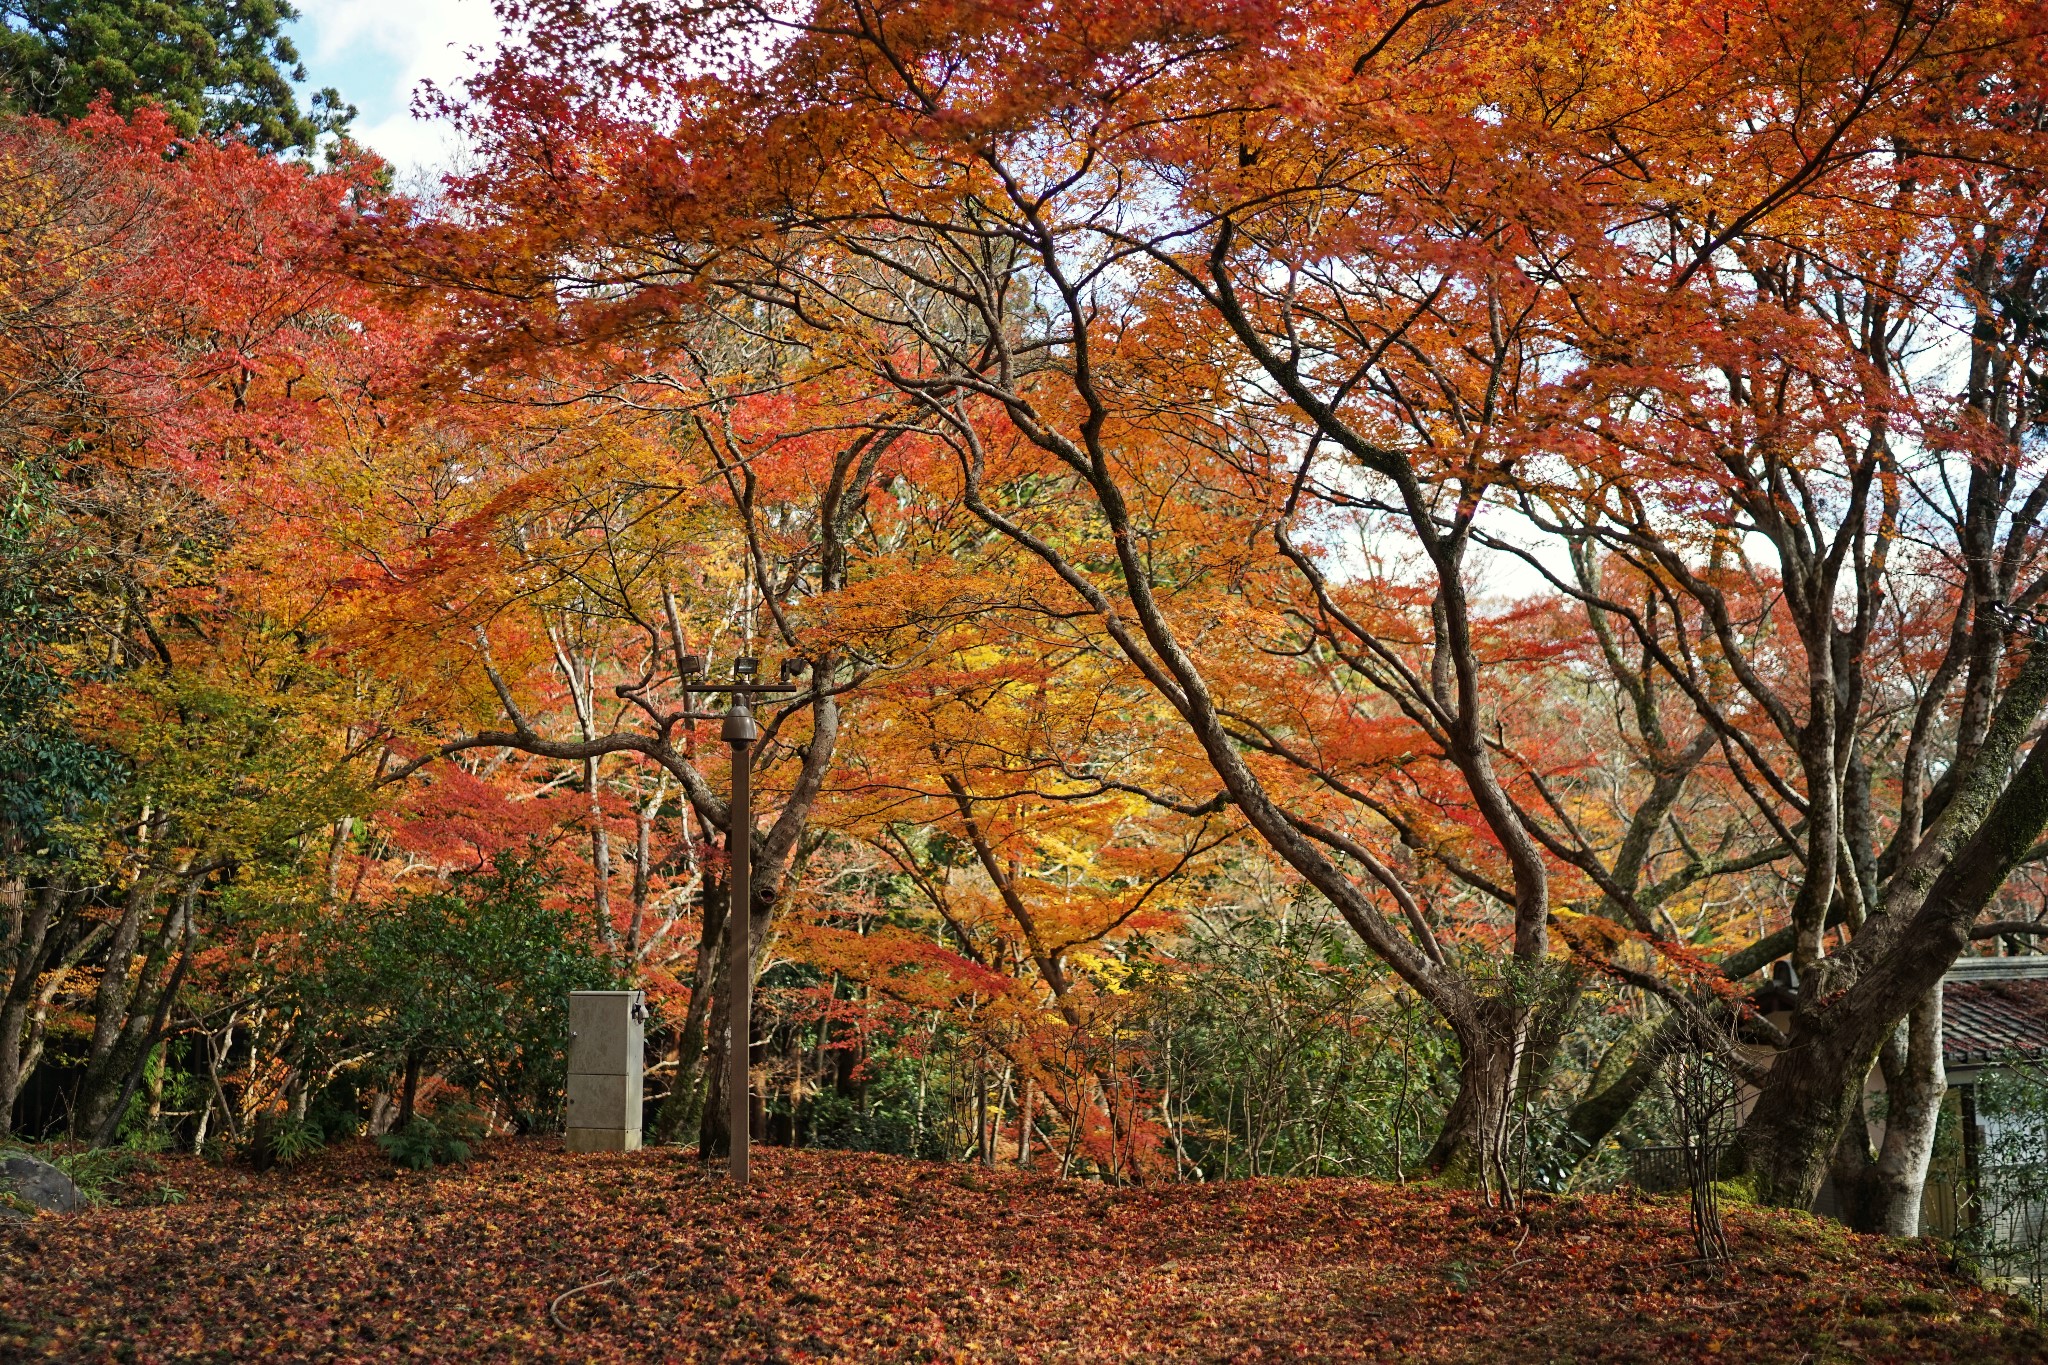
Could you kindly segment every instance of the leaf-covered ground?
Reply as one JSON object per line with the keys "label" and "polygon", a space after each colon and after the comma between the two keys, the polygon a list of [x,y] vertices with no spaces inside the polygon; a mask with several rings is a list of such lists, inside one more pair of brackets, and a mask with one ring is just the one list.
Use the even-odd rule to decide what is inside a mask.
{"label": "leaf-covered ground", "polygon": [[0,1360],[363,1361],[1360,1359],[1438,1361],[2042,1361],[2048,1338],[2015,1301],[1963,1284],[1933,1249],[1850,1236],[1815,1218],[1732,1211],[1736,1267],[1708,1275],[1688,1266],[1683,1202],[1609,1197],[1538,1203],[1524,1222],[1485,1211],[1469,1195],[1359,1181],[1288,1181],[1132,1190],[874,1156],[762,1151],[753,1188],[740,1194],[677,1151],[570,1157],[550,1140],[495,1142],[469,1167],[397,1176],[364,1144],[327,1154],[307,1169],[264,1174],[170,1159],[134,1195],[181,1191],[183,1203],[118,1207],[0,1227]]}

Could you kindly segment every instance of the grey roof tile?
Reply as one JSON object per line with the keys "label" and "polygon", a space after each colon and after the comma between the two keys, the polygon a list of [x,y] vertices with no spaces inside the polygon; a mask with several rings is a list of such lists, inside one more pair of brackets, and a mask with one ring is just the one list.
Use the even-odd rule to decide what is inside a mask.
{"label": "grey roof tile", "polygon": [[2018,1054],[2028,1056],[2048,1055],[2048,978],[2009,980],[1949,981],[1944,987],[1944,1064],[1949,1066],[1976,1065]]}

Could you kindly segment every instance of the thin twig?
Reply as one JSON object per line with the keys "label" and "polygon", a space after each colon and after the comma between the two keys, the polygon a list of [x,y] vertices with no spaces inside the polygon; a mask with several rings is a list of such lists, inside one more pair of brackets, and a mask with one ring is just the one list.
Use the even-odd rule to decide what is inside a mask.
{"label": "thin twig", "polygon": [[556,1296],[549,1306],[547,1314],[559,1332],[567,1333],[571,1330],[558,1314],[558,1310],[565,1301],[590,1290],[613,1284],[624,1284],[652,1273],[658,1267],[648,1266],[641,1269],[609,1277],[574,1287]]}

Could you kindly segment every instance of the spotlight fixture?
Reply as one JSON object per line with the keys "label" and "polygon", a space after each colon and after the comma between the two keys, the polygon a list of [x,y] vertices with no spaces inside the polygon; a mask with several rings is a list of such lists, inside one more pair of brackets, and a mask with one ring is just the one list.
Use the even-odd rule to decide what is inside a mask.
{"label": "spotlight fixture", "polygon": [[701,654],[692,653],[680,655],[680,670],[682,675],[686,677],[701,675],[706,671],[706,657]]}
{"label": "spotlight fixture", "polygon": [[736,678],[743,680],[752,680],[758,675],[759,661],[755,656],[739,656],[733,660],[733,673]]}
{"label": "spotlight fixture", "polygon": [[808,669],[808,662],[800,657],[792,656],[785,658],[778,667],[781,680],[788,681],[800,678]]}

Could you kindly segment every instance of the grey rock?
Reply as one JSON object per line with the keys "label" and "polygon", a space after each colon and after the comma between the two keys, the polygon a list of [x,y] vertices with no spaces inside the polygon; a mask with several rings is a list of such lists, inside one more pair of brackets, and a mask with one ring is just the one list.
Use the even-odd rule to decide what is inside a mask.
{"label": "grey rock", "polygon": [[85,1202],[73,1181],[59,1168],[33,1157],[16,1155],[0,1160],[0,1185],[27,1202],[42,1210],[63,1213],[74,1212],[84,1207]]}

